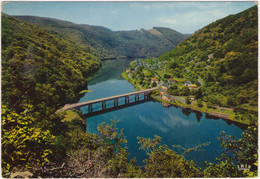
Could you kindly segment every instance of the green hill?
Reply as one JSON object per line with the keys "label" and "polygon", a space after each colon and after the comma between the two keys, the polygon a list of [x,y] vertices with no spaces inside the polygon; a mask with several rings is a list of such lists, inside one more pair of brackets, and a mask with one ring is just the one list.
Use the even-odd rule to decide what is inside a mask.
{"label": "green hill", "polygon": [[44,106],[55,109],[69,102],[76,100],[78,92],[85,88],[87,83],[86,77],[91,73],[97,70],[100,66],[100,60],[86,50],[54,34],[50,34],[34,25],[29,24],[6,15],[2,13],[2,102],[10,107],[19,111],[25,104],[32,104],[36,108],[44,108]]}
{"label": "green hill", "polygon": [[225,18],[218,20],[199,30],[186,40],[170,51],[159,57],[159,59],[166,69],[165,72],[176,78],[183,78],[199,85],[203,85],[201,88],[203,95],[202,100],[210,104],[236,108],[235,110],[245,113],[250,112],[257,113],[258,95],[257,91],[258,81],[258,21],[257,6],[256,6],[235,15],[231,15]]}
{"label": "green hill", "polygon": [[75,24],[70,22],[49,18],[30,16],[15,16],[15,17],[24,21],[38,25],[43,27],[51,33],[60,35],[62,37],[66,38],[75,43],[93,52],[95,51],[99,56],[100,58],[133,57],[156,57],[168,51],[187,38],[187,35],[184,35],[174,30],[167,28],[155,27],[149,30],[140,29],[142,30],[124,31],[113,31],[104,27],[87,25]]}

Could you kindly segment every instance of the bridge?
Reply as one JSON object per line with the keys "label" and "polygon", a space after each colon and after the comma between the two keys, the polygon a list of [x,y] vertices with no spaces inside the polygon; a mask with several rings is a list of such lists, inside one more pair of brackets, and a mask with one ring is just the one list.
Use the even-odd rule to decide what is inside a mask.
{"label": "bridge", "polygon": [[92,105],[96,103],[102,103],[102,110],[107,110],[106,106],[106,102],[112,100],[114,100],[114,104],[113,108],[117,107],[119,106],[118,101],[119,98],[125,98],[125,104],[123,105],[129,104],[129,97],[134,95],[135,97],[135,102],[138,102],[139,100],[139,95],[144,95],[144,99],[148,99],[149,96],[151,92],[158,89],[158,87],[154,87],[156,88],[145,89],[147,90],[142,90],[134,92],[124,94],[108,97],[102,98],[94,100],[83,102],[72,104],[67,104],[60,110],[63,111],[71,109],[78,109],[83,106],[88,106],[88,112],[91,113],[93,112],[93,108]]}

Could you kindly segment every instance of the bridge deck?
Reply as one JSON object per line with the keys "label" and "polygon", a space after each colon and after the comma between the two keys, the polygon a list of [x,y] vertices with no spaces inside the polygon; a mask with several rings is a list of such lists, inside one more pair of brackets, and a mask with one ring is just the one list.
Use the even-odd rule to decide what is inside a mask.
{"label": "bridge deck", "polygon": [[119,98],[124,97],[125,97],[137,94],[148,93],[150,92],[158,89],[158,87],[154,87],[156,88],[152,88],[144,90],[128,93],[114,96],[107,97],[94,100],[78,103],[72,104],[68,104],[63,107],[62,110],[66,110],[74,108],[83,106],[96,103],[104,101],[106,101]]}

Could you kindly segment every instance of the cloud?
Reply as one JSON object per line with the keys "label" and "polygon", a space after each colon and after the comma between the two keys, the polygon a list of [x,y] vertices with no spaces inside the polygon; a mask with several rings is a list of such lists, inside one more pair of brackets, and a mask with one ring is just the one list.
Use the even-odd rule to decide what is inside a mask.
{"label": "cloud", "polygon": [[222,18],[230,14],[224,11],[225,10],[217,9],[215,10],[209,9],[206,11],[194,11],[190,10],[185,13],[178,13],[174,12],[170,14],[165,14],[155,18],[155,21],[159,23],[162,26],[169,26],[173,29],[174,29],[183,33],[188,32],[194,32],[199,29],[213,22],[218,19]]}
{"label": "cloud", "polygon": [[171,25],[178,24],[178,21],[172,18],[157,18],[156,21],[167,24],[173,24]]}

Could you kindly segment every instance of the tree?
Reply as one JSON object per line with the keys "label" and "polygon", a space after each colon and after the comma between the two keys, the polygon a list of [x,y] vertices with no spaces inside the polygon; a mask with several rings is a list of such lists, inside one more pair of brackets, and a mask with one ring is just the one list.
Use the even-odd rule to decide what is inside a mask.
{"label": "tree", "polygon": [[206,80],[207,82],[211,82],[215,81],[214,77],[212,76],[211,72],[208,72],[206,76]]}
{"label": "tree", "polygon": [[173,69],[177,68],[178,67],[178,63],[176,62],[171,62],[170,64],[169,62],[168,68]]}
{"label": "tree", "polygon": [[200,87],[197,91],[196,98],[198,99],[202,98],[202,91]]}
{"label": "tree", "polygon": [[47,130],[43,130],[40,128],[35,128],[33,124],[35,120],[31,113],[32,106],[28,106],[24,111],[19,114],[8,109],[6,106],[2,105],[2,167],[4,175],[11,171],[15,168],[25,168],[29,169],[34,168],[34,169],[38,168],[46,162],[48,162],[51,154],[52,154],[51,145],[52,147],[55,137]]}
{"label": "tree", "polygon": [[148,138],[148,139],[140,137],[137,138],[140,145],[140,149],[145,151],[148,156],[148,158],[144,161],[146,162],[144,175],[145,177],[154,178],[161,178],[168,177],[166,178],[183,177],[183,178],[190,177],[200,177],[203,175],[202,174],[193,161],[191,161],[185,160],[184,156],[180,155],[179,155],[175,152],[167,147],[167,145],[160,145],[161,138],[160,137],[155,135],[153,139]]}
{"label": "tree", "polygon": [[190,93],[189,87],[185,86],[181,89],[181,95],[186,96],[188,96]]}
{"label": "tree", "polygon": [[190,104],[191,102],[190,97],[186,96],[188,97],[185,97],[185,100],[187,104]]}
{"label": "tree", "polygon": [[164,78],[165,78],[169,79],[171,76],[167,74],[164,74]]}
{"label": "tree", "polygon": [[177,85],[171,85],[169,89],[171,90],[175,90],[178,89]]}
{"label": "tree", "polygon": [[236,165],[233,164],[232,161],[228,160],[223,160],[225,161],[218,161],[218,163],[217,164],[209,163],[205,162],[206,167],[203,171],[203,174],[205,178],[209,178],[212,177],[216,178],[231,177],[241,177],[241,171],[240,173]]}
{"label": "tree", "polygon": [[152,82],[151,88],[152,87],[156,87],[157,85],[157,83],[156,82]]}
{"label": "tree", "polygon": [[224,65],[221,65],[219,68],[219,72],[222,73],[226,73],[226,67],[225,69]]}
{"label": "tree", "polygon": [[[225,149],[224,156],[224,157],[234,159],[240,164],[244,164],[251,165],[251,171],[256,171],[258,163],[257,165],[258,139],[258,129],[256,125],[255,124],[251,124],[243,133],[241,139],[236,139],[236,137],[229,136],[222,132],[221,136],[219,139],[221,143],[221,146]],[[229,154],[233,154],[233,156],[231,155]]]}
{"label": "tree", "polygon": [[234,105],[234,101],[232,97],[231,99],[230,96],[227,100],[227,106],[232,107]]}
{"label": "tree", "polygon": [[247,90],[241,90],[240,94],[237,96],[239,104],[241,104],[246,103],[249,97],[246,91]]}
{"label": "tree", "polygon": [[197,102],[197,106],[199,107],[203,107],[203,104],[201,99],[198,99]]}

